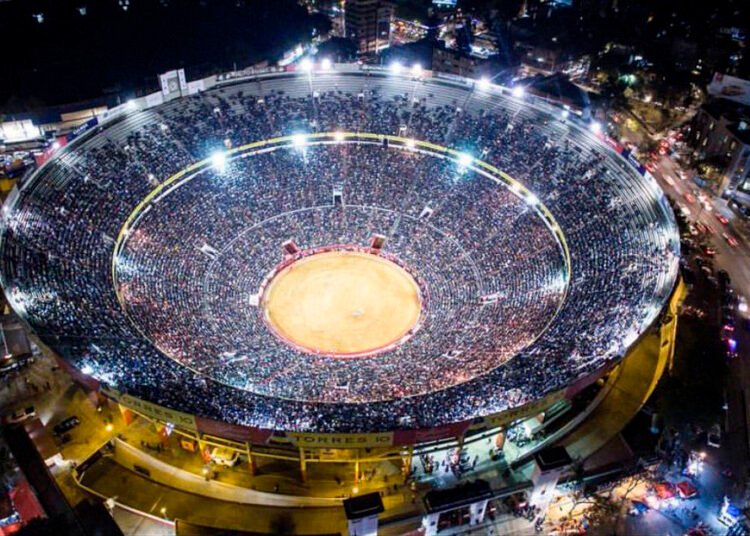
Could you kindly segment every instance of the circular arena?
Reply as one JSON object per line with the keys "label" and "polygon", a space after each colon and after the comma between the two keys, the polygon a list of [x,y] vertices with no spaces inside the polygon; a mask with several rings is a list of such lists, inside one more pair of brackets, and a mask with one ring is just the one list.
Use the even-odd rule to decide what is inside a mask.
{"label": "circular arena", "polygon": [[358,66],[311,73],[274,73],[220,82],[200,93],[117,115],[63,149],[34,174],[5,205],[2,233],[2,283],[11,305],[48,346],[81,372],[120,392],[202,418],[268,430],[307,432],[372,432],[402,429],[427,429],[505,412],[585,381],[615,363],[658,317],[676,281],[679,241],[671,210],[653,180],[640,174],[562,109],[469,81],[394,74]]}

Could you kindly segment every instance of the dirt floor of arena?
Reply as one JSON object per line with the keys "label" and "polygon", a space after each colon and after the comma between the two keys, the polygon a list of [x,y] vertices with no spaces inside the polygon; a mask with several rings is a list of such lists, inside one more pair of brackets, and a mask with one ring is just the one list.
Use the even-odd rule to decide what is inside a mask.
{"label": "dirt floor of arena", "polygon": [[313,255],[298,261],[280,271],[266,287],[262,301],[266,321],[279,337],[306,351],[348,357],[375,353],[392,345],[409,333],[418,323],[421,312],[421,296],[418,284],[403,268],[388,260],[371,254],[345,251],[332,251]]}

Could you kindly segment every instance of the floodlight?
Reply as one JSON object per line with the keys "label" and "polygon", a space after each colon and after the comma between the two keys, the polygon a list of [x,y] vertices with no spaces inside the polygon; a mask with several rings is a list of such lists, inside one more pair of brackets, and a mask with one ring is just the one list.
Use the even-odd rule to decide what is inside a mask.
{"label": "floodlight", "polygon": [[569,116],[569,111],[566,109],[565,108],[562,112],[561,116],[563,120],[567,119]]}
{"label": "floodlight", "polygon": [[136,101],[132,99],[127,101],[126,105],[129,110],[133,110],[137,109],[138,106]]}
{"label": "floodlight", "polygon": [[512,89],[512,95],[517,98],[521,98],[523,97],[525,93],[525,89],[524,87],[519,85],[520,86],[514,86]]}
{"label": "floodlight", "polygon": [[482,77],[482,78],[478,80],[477,84],[480,90],[488,90],[491,84],[490,80],[486,77]]}
{"label": "floodlight", "polygon": [[390,64],[390,71],[394,74],[400,74],[403,68],[402,64],[398,61],[394,61],[394,62]]}
{"label": "floodlight", "polygon": [[332,61],[328,58],[324,58],[321,62],[321,66],[322,70],[327,71],[331,70],[332,66]]}
{"label": "floodlight", "polygon": [[292,136],[292,144],[296,147],[303,147],[307,142],[307,137],[303,134],[299,133],[301,134],[296,134]]}
{"label": "floodlight", "polygon": [[311,72],[313,68],[313,63],[308,57],[302,59],[299,65],[301,70],[304,72]]}
{"label": "floodlight", "polygon": [[458,163],[459,163],[461,167],[466,167],[470,166],[473,163],[474,157],[467,153],[460,153],[458,157]]}
{"label": "floodlight", "polygon": [[222,151],[216,151],[211,156],[211,163],[214,168],[215,169],[220,172],[224,172],[227,164],[227,160],[226,153]]}
{"label": "floodlight", "polygon": [[412,67],[411,71],[414,76],[420,76],[422,72],[422,68],[420,64],[419,63],[415,63]]}
{"label": "floodlight", "polygon": [[601,124],[595,121],[590,124],[590,128],[591,130],[594,134],[598,134],[601,132],[602,128]]}

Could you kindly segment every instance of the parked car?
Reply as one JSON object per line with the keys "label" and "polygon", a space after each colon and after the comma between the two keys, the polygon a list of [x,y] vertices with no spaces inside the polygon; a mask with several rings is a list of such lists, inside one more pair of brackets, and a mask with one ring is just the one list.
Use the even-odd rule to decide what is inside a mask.
{"label": "parked car", "polygon": [[80,424],[80,419],[76,416],[72,416],[62,421],[54,426],[53,430],[56,435],[60,436],[71,430],[76,427]]}
{"label": "parked car", "polygon": [[707,435],[707,445],[714,448],[720,448],[722,436],[721,429],[720,425],[717,423],[712,426]]}
{"label": "parked car", "polygon": [[19,409],[15,411],[10,415],[6,416],[5,421],[8,423],[16,423],[24,421],[33,418],[37,416],[34,406],[30,406],[25,408]]}

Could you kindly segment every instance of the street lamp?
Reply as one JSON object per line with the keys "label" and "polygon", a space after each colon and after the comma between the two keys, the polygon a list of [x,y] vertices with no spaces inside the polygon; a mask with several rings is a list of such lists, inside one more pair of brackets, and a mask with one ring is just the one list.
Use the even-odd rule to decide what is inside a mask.
{"label": "street lamp", "polygon": [[324,58],[321,62],[321,69],[325,71],[329,71],[332,67],[332,63],[330,59],[328,58]]}
{"label": "street lamp", "polygon": [[300,68],[303,72],[307,72],[307,73],[311,72],[313,68],[313,64],[311,60],[310,59],[306,57],[301,60],[300,64]]}
{"label": "street lamp", "polygon": [[391,63],[390,68],[391,73],[396,74],[400,74],[403,68],[402,64],[398,61],[393,61],[395,62]]}
{"label": "street lamp", "polygon": [[419,63],[415,63],[412,67],[411,72],[413,76],[418,77],[422,74],[422,68],[420,64]]}

